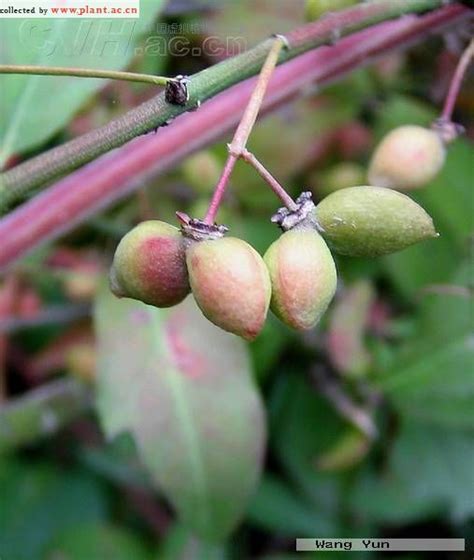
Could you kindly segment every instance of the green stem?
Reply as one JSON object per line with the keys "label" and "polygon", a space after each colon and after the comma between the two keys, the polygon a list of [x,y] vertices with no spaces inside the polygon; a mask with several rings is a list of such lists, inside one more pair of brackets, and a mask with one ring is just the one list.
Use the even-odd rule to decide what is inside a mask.
{"label": "green stem", "polygon": [[[96,158],[100,155],[164,124],[175,117],[237,83],[258,73],[274,43],[274,39],[270,38],[246,52],[208,68],[192,76],[188,83],[189,101],[185,106],[174,105],[167,102],[163,93],[133,109],[126,114],[102,127],[33,158],[0,175],[0,208],[18,200],[33,189]],[[286,35],[289,47],[281,51],[278,62],[281,63],[315,47],[330,44],[339,38],[385,20],[393,19],[404,14],[426,11],[444,5],[445,0],[373,0],[339,12],[335,12],[320,20],[306,25]]]}
{"label": "green stem", "polygon": [[22,74],[33,75],[56,76],[63,76],[106,79],[127,81],[152,84],[154,85],[165,86],[169,81],[173,81],[173,78],[144,74],[119,71],[80,68],[40,66],[30,65],[0,65],[0,74]]}

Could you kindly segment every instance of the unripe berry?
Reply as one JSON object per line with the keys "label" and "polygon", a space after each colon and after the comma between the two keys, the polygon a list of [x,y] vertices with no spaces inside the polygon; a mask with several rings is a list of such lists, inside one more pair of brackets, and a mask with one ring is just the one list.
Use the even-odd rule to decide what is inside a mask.
{"label": "unripe berry", "polygon": [[351,256],[376,256],[395,252],[423,240],[437,236],[432,220],[422,207],[402,193],[381,187],[359,186],[339,190],[329,195],[315,207],[314,216],[321,232],[330,247],[339,253]]}
{"label": "unripe berry", "polygon": [[260,255],[245,241],[230,236],[200,241],[190,241],[186,257],[192,291],[197,303],[205,316],[212,322],[221,328],[249,340],[254,339],[263,327],[269,307],[271,288],[268,272]]}
{"label": "unripe berry", "polygon": [[387,187],[402,190],[408,190],[423,186],[433,180],[443,166],[445,158],[445,147],[439,135],[432,130],[420,126],[410,125],[405,125],[392,130],[381,142],[376,149],[372,157],[368,173],[369,183],[374,186]]}
{"label": "unripe berry", "polygon": [[325,242],[316,230],[310,227],[297,227],[282,234],[269,248],[264,256],[264,260],[269,270],[272,284],[272,290],[271,309],[282,321],[293,328],[303,330],[313,328],[326,310],[335,293],[337,281],[336,268],[331,254]]}
{"label": "unripe berry", "polygon": [[159,221],[145,221],[134,228],[123,237],[116,250],[110,274],[110,283],[112,292],[119,297],[129,297],[157,307],[169,307],[175,305],[183,300],[190,290],[185,260],[185,246],[180,230],[167,223]]}

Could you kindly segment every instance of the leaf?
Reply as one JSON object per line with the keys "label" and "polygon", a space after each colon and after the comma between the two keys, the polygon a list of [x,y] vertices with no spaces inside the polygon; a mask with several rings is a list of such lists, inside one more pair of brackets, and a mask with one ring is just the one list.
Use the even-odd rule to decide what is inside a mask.
{"label": "leaf", "polygon": [[84,473],[70,470],[62,471],[47,463],[31,462],[25,463],[4,458],[0,462],[0,493],[1,497],[0,518],[0,557],[5,559],[26,560],[42,557],[41,553],[44,548],[59,531],[73,529],[86,518],[91,523],[104,519],[107,512],[106,496],[95,478]]}
{"label": "leaf", "polygon": [[110,525],[85,523],[69,529],[57,536],[45,555],[43,560],[71,560],[100,559],[127,560],[151,560],[152,556],[146,549],[140,540],[131,532]]}
{"label": "leaf", "polygon": [[413,363],[390,374],[383,385],[386,394],[392,401],[402,415],[424,421],[454,428],[474,428],[474,338],[471,334],[445,345],[437,347],[430,344],[424,346],[426,353]]}
{"label": "leaf", "polygon": [[218,543],[207,543],[198,539],[184,526],[177,523],[169,528],[164,536],[160,541],[160,546],[159,553],[155,560],[228,560],[229,556],[226,545]]}
{"label": "leaf", "polygon": [[[451,272],[457,265],[460,258],[460,254],[453,245],[451,240],[441,232],[439,238],[425,241],[421,244],[412,246],[398,253],[382,257],[383,265],[393,283],[403,296],[409,299],[413,299],[418,291],[428,284],[448,282]],[[437,224],[436,217],[433,223]]]}
{"label": "leaf", "polygon": [[118,300],[103,289],[98,299],[96,314],[98,337],[98,408],[103,426],[108,436],[112,437],[123,431],[131,431],[135,438],[142,458],[163,492],[176,508],[183,521],[203,539],[222,540],[237,524],[255,487],[260,472],[264,446],[265,429],[262,405],[250,375],[250,361],[243,341],[222,331],[204,319],[191,297],[180,305],[169,310],[160,310],[132,300]]}
{"label": "leaf", "polygon": [[342,481],[342,475],[324,473],[318,470],[317,461],[321,454],[327,451],[344,431],[344,424],[324,399],[317,395],[309,385],[297,376],[296,372],[288,371],[286,376],[280,378],[272,396],[271,407],[271,422],[272,448],[292,483],[319,514],[320,533],[327,537],[338,534],[338,529]]}
{"label": "leaf", "polygon": [[378,140],[379,140],[394,128],[403,125],[412,125],[429,126],[436,117],[436,113],[431,106],[416,99],[405,95],[397,94],[393,94],[387,102],[382,105],[375,126],[375,133]]}
{"label": "leaf", "polygon": [[388,469],[379,476],[367,473],[355,488],[351,500],[357,516],[366,516],[372,518],[379,523],[384,522],[399,523],[447,512],[458,521],[468,518],[474,511],[474,503],[472,499],[472,489],[474,485],[474,432],[446,429],[409,420],[403,423],[390,457]]}
{"label": "leaf", "polygon": [[310,537],[319,532],[324,534],[328,527],[317,510],[309,503],[289,488],[284,482],[273,476],[267,475],[262,481],[255,496],[250,505],[247,516],[250,523],[264,529],[269,533],[293,537]]}
{"label": "leaf", "polygon": [[[97,19],[91,20],[73,19],[0,19],[0,34],[2,38],[2,47],[0,51],[0,64],[26,64],[56,66],[68,66],[116,70],[126,67],[136,54],[135,44],[145,30],[151,26],[162,5],[162,0],[141,0],[139,19]],[[24,152],[42,143],[62,128],[91,95],[105,85],[107,81],[86,78],[21,75],[1,75],[0,80],[2,93],[0,100],[0,168],[12,154]]]}
{"label": "leaf", "polygon": [[268,315],[266,323],[256,340],[252,343],[250,347],[253,365],[256,377],[260,384],[264,382],[270,377],[273,369],[278,363],[278,361],[284,349],[288,344],[292,334],[289,328],[272,315]]}
{"label": "leaf", "polygon": [[468,262],[462,265],[450,284],[458,288],[466,288],[466,295],[455,295],[443,292],[425,295],[418,322],[417,334],[400,351],[395,365],[380,377],[380,384],[385,393],[402,415],[443,426],[457,428],[474,428],[474,336],[472,331],[474,312],[474,297],[468,291],[472,278],[472,263]]}
{"label": "leaf", "polygon": [[474,433],[470,431],[456,431],[428,426],[413,422],[406,422],[403,426],[395,446],[392,459],[393,468],[407,485],[413,496],[426,501],[440,500],[444,502],[453,516],[459,518],[467,517],[474,512],[474,502],[472,498],[472,490],[474,486]]}
{"label": "leaf", "polygon": [[448,146],[445,165],[437,177],[425,188],[413,193],[416,200],[433,216],[439,232],[443,235],[447,236],[462,249],[468,236],[472,233],[474,225],[472,213],[472,174],[473,150],[472,143],[465,139],[461,138]]}
{"label": "leaf", "polygon": [[366,468],[359,477],[351,490],[348,501],[353,514],[358,520],[380,524],[399,524],[415,522],[440,514],[441,506],[440,502],[428,502],[413,495],[408,487],[390,472],[377,474],[371,468]]}

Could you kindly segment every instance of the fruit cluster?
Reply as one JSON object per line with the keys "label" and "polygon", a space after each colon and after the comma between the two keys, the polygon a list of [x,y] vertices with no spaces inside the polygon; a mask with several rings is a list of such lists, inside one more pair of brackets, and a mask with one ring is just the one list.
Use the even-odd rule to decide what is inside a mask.
{"label": "fruit cluster", "polygon": [[386,254],[436,235],[432,220],[421,207],[404,194],[383,187],[361,186],[343,189],[330,194],[315,207],[310,193],[305,192],[297,199],[295,209],[282,208],[271,218],[284,232],[268,249],[263,258],[246,241],[226,235],[227,227],[192,219],[181,213],[177,214],[181,224],[181,229],[160,221],[145,221],[126,234],[117,247],[110,275],[111,290],[119,297],[130,297],[158,307],[168,307],[179,303],[191,292],[204,315],[212,322],[223,329],[249,340],[254,339],[263,327],[269,307],[286,324],[296,329],[310,329],[319,321],[334,295],[337,282],[336,269],[331,250],[347,255],[370,256]]}

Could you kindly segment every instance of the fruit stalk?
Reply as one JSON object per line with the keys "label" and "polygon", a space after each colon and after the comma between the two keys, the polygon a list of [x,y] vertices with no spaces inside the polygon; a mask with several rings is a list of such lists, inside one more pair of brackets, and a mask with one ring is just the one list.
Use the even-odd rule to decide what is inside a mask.
{"label": "fruit stalk", "polygon": [[454,110],[455,105],[462,83],[466,71],[474,55],[474,39],[471,39],[470,43],[461,56],[451,81],[450,86],[445,101],[442,113],[440,119],[445,122],[450,122],[452,118],[452,114]]}
{"label": "fruit stalk", "polygon": [[292,210],[296,210],[297,206],[293,200],[284,188],[256,157],[256,156],[247,150],[245,148],[241,153],[240,158],[247,163],[251,165],[270,187],[275,194],[288,209]]}
{"label": "fruit stalk", "polygon": [[255,123],[261,105],[270,79],[279,57],[281,50],[286,41],[281,37],[276,37],[273,45],[262,67],[256,84],[245,110],[241,120],[236,130],[232,141],[228,148],[229,154],[222,173],[215,190],[208,210],[204,220],[207,224],[212,224],[215,220],[216,215],[227,187],[230,176],[237,160],[240,156],[246,145],[249,136]]}

